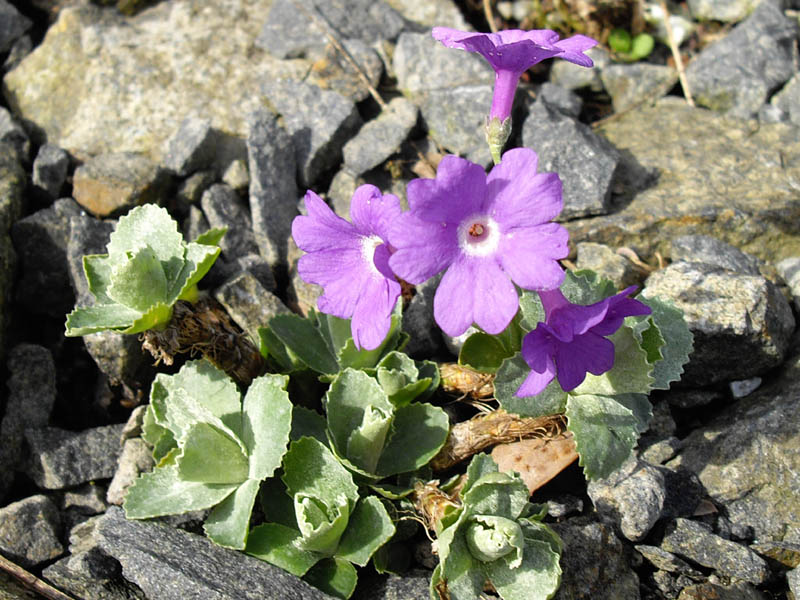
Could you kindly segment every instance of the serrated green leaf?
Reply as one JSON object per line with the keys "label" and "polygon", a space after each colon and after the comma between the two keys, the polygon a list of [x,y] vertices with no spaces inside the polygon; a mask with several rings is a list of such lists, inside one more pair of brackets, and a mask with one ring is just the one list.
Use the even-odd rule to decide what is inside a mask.
{"label": "serrated green leaf", "polygon": [[139,312],[118,304],[111,305],[98,305],[76,308],[67,316],[65,328],[65,336],[70,337],[82,336],[106,330],[116,330],[122,332],[143,315]]}
{"label": "serrated green leaf", "polygon": [[221,248],[192,242],[186,245],[185,252],[180,268],[175,274],[174,279],[170,280],[169,295],[170,302],[183,298],[192,287],[196,285],[209,270],[219,256]]}
{"label": "serrated green leaf", "polygon": [[173,378],[164,374],[158,374],[151,387],[151,402],[154,406],[153,411],[157,422],[171,431],[179,444],[192,425],[198,423],[207,423],[217,428],[239,443],[242,453],[246,454],[246,448],[239,441],[238,435],[207,407],[191,393],[196,391],[191,389],[187,390],[177,385]]}
{"label": "serrated green leaf", "polygon": [[612,369],[600,375],[587,374],[585,380],[570,393],[576,395],[588,394],[611,395],[627,393],[647,393],[651,390],[654,379],[651,374],[653,368],[647,360],[647,353],[640,346],[633,332],[630,328],[624,326],[608,338],[614,345],[615,351],[614,364]]}
{"label": "serrated green leaf", "polygon": [[566,413],[568,421],[568,429],[573,432],[575,441],[580,458],[579,463],[584,469],[585,476],[589,479],[605,478],[622,465],[629,455],[635,444],[638,437],[639,421],[632,411],[611,397],[595,395],[574,396],[570,394],[567,402]]}
{"label": "serrated green leaf", "polygon": [[119,219],[116,229],[111,235],[107,248],[110,258],[115,262],[126,254],[144,246],[150,247],[162,265],[167,282],[172,282],[183,265],[184,249],[184,242],[176,223],[165,209],[152,204],[145,204],[134,208],[126,215]]}
{"label": "serrated green leaf", "polygon": [[323,338],[332,355],[337,356],[341,350],[352,336],[350,320],[340,318],[313,310],[309,311],[308,318],[318,327]]}
{"label": "serrated green leaf", "polygon": [[82,260],[84,273],[86,277],[90,292],[95,296],[97,304],[112,304],[116,303],[107,295],[107,290],[110,284],[111,280],[112,263],[106,253],[102,255],[84,255]]}
{"label": "serrated green leaf", "polygon": [[573,304],[590,305],[600,301],[617,293],[616,287],[610,280],[603,278],[596,273],[590,270],[581,270],[577,271],[567,271],[565,279],[560,288],[565,297]]}
{"label": "serrated green leaf", "polygon": [[216,505],[237,489],[238,485],[210,484],[186,481],[178,476],[177,466],[159,467],[149,473],[142,474],[129,488],[123,505],[127,517],[131,519],[141,519],[181,513],[209,508]]}
{"label": "serrated green leaf", "polygon": [[296,544],[301,538],[300,532],[296,529],[275,523],[266,523],[253,528],[248,537],[245,552],[248,554],[279,567],[299,577],[303,576],[308,570],[322,558],[319,553],[303,550]]}
{"label": "serrated green leaf", "polygon": [[[437,545],[439,553],[439,578],[446,580],[451,599],[477,599],[483,590],[486,577],[478,561],[473,558],[467,546],[463,530],[460,526],[462,522],[460,518],[456,523],[444,529],[437,537]],[[435,572],[431,585],[437,580]]]}
{"label": "serrated green leaf", "polygon": [[563,549],[563,545],[561,540],[557,534],[546,524],[539,522],[539,519],[544,518],[547,513],[547,505],[542,505],[542,509],[536,518],[523,518],[518,521],[523,531],[523,535],[527,541],[537,540],[546,543],[554,553],[560,555]]}
{"label": "serrated green leaf", "polygon": [[251,515],[257,493],[259,489],[260,481],[251,479],[246,481],[234,492],[213,509],[204,524],[204,530],[208,538],[220,546],[240,550],[245,548]]}
{"label": "serrated green leaf", "polygon": [[193,242],[197,244],[202,244],[206,245],[217,246],[229,229],[226,227],[220,227],[218,228],[212,228],[200,234]]}
{"label": "serrated green leaf", "polygon": [[326,446],[312,438],[305,437],[290,444],[289,450],[284,457],[284,472],[282,479],[292,497],[301,494],[319,499],[330,506],[334,506],[340,498],[345,497],[353,506],[358,498],[358,489],[349,472],[337,460]]}
{"label": "serrated green leaf", "polygon": [[652,406],[646,394],[619,394],[614,396],[615,400],[631,411],[636,420],[636,426],[637,432],[641,434],[647,430],[653,414]]}
{"label": "serrated green leaf", "polygon": [[466,340],[459,353],[458,364],[469,367],[480,372],[489,373],[495,373],[505,359],[512,355],[508,351],[497,337],[482,332],[478,332],[473,334]]}
{"label": "serrated green leaf", "polygon": [[643,317],[629,317],[625,319],[625,324],[630,327],[637,339],[640,345],[646,352],[648,362],[653,365],[664,358],[660,350],[664,346],[665,341],[651,316]]}
{"label": "serrated green leaf", "polygon": [[170,430],[158,424],[154,415],[152,404],[148,404],[143,420],[142,429],[142,439],[150,445],[153,449],[153,457],[157,463],[170,451],[178,446]]}
{"label": "serrated green leaf", "polygon": [[545,312],[539,295],[535,292],[527,290],[522,290],[520,296],[520,314],[522,318],[520,322],[521,328],[525,331],[530,331],[536,328],[539,322],[545,321]]}
{"label": "serrated green leaf", "polygon": [[425,403],[413,403],[396,410],[393,425],[393,432],[380,457],[376,470],[380,477],[413,471],[428,463],[439,451],[446,441],[449,430],[449,420],[447,415],[441,408]]}
{"label": "serrated green leaf", "polygon": [[390,517],[381,501],[374,496],[368,496],[359,501],[350,517],[347,529],[343,535],[336,553],[337,557],[364,567],[376,550],[388,541],[394,534],[395,528]]}
{"label": "serrated green leaf", "polygon": [[391,500],[397,500],[408,497],[408,496],[415,491],[413,487],[390,484],[385,482],[370,483],[368,487],[382,497]]}
{"label": "serrated green leaf", "polygon": [[567,397],[567,393],[563,391],[555,378],[539,395],[520,398],[516,396],[516,392],[530,373],[530,369],[521,354],[517,354],[513,358],[504,360],[494,380],[495,396],[503,409],[510,413],[528,417],[535,417],[561,413],[564,409]]}
{"label": "serrated green leaf", "polygon": [[219,484],[234,484],[244,482],[248,477],[248,458],[243,452],[239,441],[210,424],[200,422],[191,424],[180,442],[182,452],[178,459],[178,473],[181,478],[190,481]]}
{"label": "serrated green leaf", "polygon": [[641,295],[636,298],[650,307],[653,311],[651,316],[666,344],[660,348],[663,359],[655,364],[653,374],[655,381],[652,385],[652,389],[669,389],[671,382],[680,380],[684,366],[688,361],[693,348],[693,336],[685,321],[682,311],[666,300],[658,297],[651,298]]}
{"label": "serrated green leaf", "polygon": [[462,493],[464,504],[465,515],[489,515],[503,517],[515,520],[523,513],[527,506],[530,493],[517,473],[495,472],[493,473],[486,473],[473,482],[467,491]]}
{"label": "serrated green leaf", "polygon": [[249,478],[259,480],[271,476],[280,465],[282,457],[286,451],[291,428],[292,404],[287,393],[288,377],[279,375],[264,375],[253,380],[244,398],[242,413],[242,431],[241,438],[249,452]]}
{"label": "serrated green leaf", "polygon": [[330,595],[346,600],[350,597],[355,589],[357,581],[357,573],[352,564],[347,561],[335,557],[322,560],[309,570],[303,578],[308,583]]}
{"label": "serrated green leaf", "polygon": [[289,352],[286,346],[274,332],[267,327],[262,327],[258,329],[259,341],[259,350],[263,357],[273,363],[273,369],[286,373],[292,372],[308,368],[295,354]]}
{"label": "serrated green leaf", "polygon": [[438,389],[441,383],[441,376],[437,362],[426,360],[421,361],[416,361],[420,381],[427,379],[431,380],[428,387],[417,396],[417,401],[426,401]]}
{"label": "serrated green leaf", "polygon": [[515,568],[510,568],[508,557],[482,564],[485,573],[503,600],[547,600],[555,594],[560,584],[561,576],[561,569],[559,565],[560,554],[553,551],[548,543],[536,540],[526,540],[521,565]]}
{"label": "serrated green leaf", "polygon": [[335,374],[339,372],[339,366],[334,356],[328,348],[319,331],[310,320],[291,314],[280,314],[271,318],[268,323],[268,327],[281,343],[311,369],[320,373]]}
{"label": "serrated green leaf", "polygon": [[388,434],[392,425],[393,415],[391,411],[385,411],[373,405],[369,405],[364,408],[362,421],[348,436],[345,448],[345,455],[349,461],[368,473],[374,473]]}
{"label": "serrated green leaf", "polygon": [[377,380],[387,395],[391,403],[396,407],[404,406],[419,396],[431,383],[431,379],[421,379],[419,373],[416,362],[402,352],[392,351],[382,358],[374,370]]}
{"label": "serrated green leaf", "polygon": [[163,329],[170,321],[172,314],[172,306],[161,303],[154,305],[146,312],[135,319],[129,327],[121,331],[121,333],[128,334],[139,333],[151,329]]}
{"label": "serrated green leaf", "polygon": [[167,302],[167,281],[161,263],[155,253],[150,247],[144,246],[128,253],[126,260],[114,265],[110,275],[110,284],[106,291],[107,295],[118,303],[143,313],[149,310],[152,305]]}
{"label": "serrated green leaf", "polygon": [[498,465],[490,455],[485,453],[481,453],[473,456],[467,468],[466,473],[467,480],[461,489],[461,494],[466,493],[482,476],[492,473],[497,473],[499,470]]}
{"label": "serrated green leaf", "polygon": [[298,405],[294,405],[292,411],[292,425],[290,435],[292,441],[298,440],[305,436],[314,438],[325,445],[329,442],[326,433],[326,422],[325,418],[317,412]]}

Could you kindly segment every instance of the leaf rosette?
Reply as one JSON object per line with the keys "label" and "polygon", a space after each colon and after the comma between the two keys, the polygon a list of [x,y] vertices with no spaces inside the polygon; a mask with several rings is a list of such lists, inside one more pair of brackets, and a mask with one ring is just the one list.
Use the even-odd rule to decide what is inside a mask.
{"label": "leaf rosette", "polygon": [[456,520],[442,529],[436,538],[440,561],[431,580],[431,598],[438,598],[437,591],[445,585],[451,600],[479,600],[486,581],[490,582],[503,600],[546,600],[554,595],[559,586],[561,572],[559,564],[561,542],[555,533],[540,521],[541,514],[535,514],[533,506],[528,502],[529,491],[518,475],[498,472],[496,464],[485,454],[474,456],[467,470],[467,482],[461,492],[462,506]]}
{"label": "leaf rosette", "polygon": [[95,305],[75,308],[66,318],[66,336],[80,336],[107,330],[128,334],[138,333],[151,329],[164,329],[172,315],[172,308],[178,300],[193,300],[197,292],[196,285],[212,266],[221,251],[217,244],[224,234],[226,229],[212,229],[199,236],[194,242],[186,243],[178,230],[176,223],[165,209],[152,204],[146,204],[133,209],[119,220],[107,246],[107,254],[87,255],[83,257],[83,265],[90,291],[96,299]]}

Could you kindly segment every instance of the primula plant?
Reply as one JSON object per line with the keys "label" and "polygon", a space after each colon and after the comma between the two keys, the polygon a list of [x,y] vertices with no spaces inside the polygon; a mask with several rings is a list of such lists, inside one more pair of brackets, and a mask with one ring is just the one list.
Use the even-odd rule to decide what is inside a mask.
{"label": "primula plant", "polygon": [[[478,600],[490,589],[506,600],[550,599],[559,586],[561,542],[544,521],[547,511],[528,502],[533,490],[514,472],[502,472],[483,449],[535,436],[569,443],[589,479],[607,476],[624,462],[653,414],[647,395],[679,379],[693,342],[680,312],[667,302],[637,294],[635,286],[621,291],[590,272],[565,272],[560,262],[568,256],[568,231],[554,220],[564,207],[559,174],[539,171],[535,149],[514,148],[502,153],[511,131],[511,107],[520,75],[534,64],[554,56],[587,67],[593,62],[583,53],[597,42],[580,34],[561,41],[554,31],[505,31],[489,35],[435,27],[432,35],[445,46],[480,53],[496,72],[496,86],[486,132],[495,165],[490,170],[457,156],[443,156],[434,178],[416,179],[407,184],[408,211],[396,197],[364,184],[352,196],[349,220],[335,214],[321,197],[309,189],[304,198],[305,213],[293,220],[292,234],[303,254],[297,265],[299,277],[323,290],[308,315],[280,314],[268,319],[258,333],[258,348],[236,330],[222,309],[206,304],[196,285],[218,256],[221,230],[213,230],[186,244],[165,209],[142,205],[121,218],[104,254],[84,257],[85,272],[97,304],[77,309],[67,317],[67,335],[82,335],[105,330],[143,334],[145,347],[169,364],[174,353],[199,350],[214,363],[190,360],[173,375],[159,374],[153,382],[141,436],[152,446],[156,465],[129,488],[124,507],[129,518],[147,518],[206,509],[205,530],[211,540],[275,564],[339,598],[349,598],[357,584],[357,569],[371,562],[378,573],[395,569],[393,558],[413,520],[426,523],[439,560],[431,581],[432,600]],[[461,348],[456,366],[415,359],[402,352],[410,336],[402,330],[403,306],[417,286],[439,277],[431,315],[444,334],[455,338],[473,329]],[[451,390],[459,372],[470,373],[477,386],[463,393],[481,401],[482,413],[455,424],[440,405],[439,386]],[[447,471],[451,477],[442,484],[434,473]]]}

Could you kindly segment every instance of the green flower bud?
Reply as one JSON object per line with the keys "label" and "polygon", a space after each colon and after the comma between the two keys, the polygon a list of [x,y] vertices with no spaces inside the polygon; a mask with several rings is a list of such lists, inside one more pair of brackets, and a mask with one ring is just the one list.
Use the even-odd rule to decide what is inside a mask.
{"label": "green flower bud", "polygon": [[483,562],[492,562],[505,556],[514,551],[516,555],[509,563],[509,567],[514,568],[521,564],[524,541],[522,529],[515,521],[504,517],[479,515],[472,518],[472,522],[468,527],[466,533],[466,539],[468,547],[473,557]]}
{"label": "green flower bud", "polygon": [[349,460],[369,473],[374,473],[382,452],[394,415],[375,406],[371,405],[365,409],[360,426],[354,430],[348,439],[346,455]]}
{"label": "green flower bud", "polygon": [[303,549],[315,551],[328,555],[332,555],[338,546],[339,541],[348,523],[349,517],[349,508],[346,498],[340,498],[336,506],[330,507],[317,498],[297,493],[294,498],[295,512],[298,526],[303,538],[299,544]]}
{"label": "green flower bud", "polygon": [[511,116],[502,121],[497,117],[493,117],[487,121],[485,130],[487,143],[488,143],[491,155],[495,164],[499,164],[501,160],[502,151],[511,133],[512,125]]}

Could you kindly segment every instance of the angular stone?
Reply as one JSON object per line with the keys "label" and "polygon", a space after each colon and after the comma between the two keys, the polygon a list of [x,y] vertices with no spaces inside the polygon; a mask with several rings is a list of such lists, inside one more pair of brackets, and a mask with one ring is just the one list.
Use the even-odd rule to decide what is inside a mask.
{"label": "angular stone", "polygon": [[594,68],[586,68],[558,58],[553,59],[550,76],[550,82],[571,90],[576,90],[584,88],[588,88],[594,91],[603,91],[603,86],[600,75],[605,68],[612,63],[608,50],[596,45],[585,53],[594,61]]}
{"label": "angular stone", "polygon": [[436,290],[441,277],[437,275],[426,282],[415,287],[415,294],[403,311],[402,324],[402,330],[410,335],[410,339],[404,351],[415,358],[430,358],[441,352],[443,345],[442,334],[435,322],[433,314],[433,301]]}
{"label": "angular stone", "polygon": [[757,276],[761,274],[760,267],[764,262],[757,258],[740,250],[733,246],[711,236],[701,235],[690,235],[671,239],[671,257],[673,261],[701,262],[742,274]]}
{"label": "angular stone", "polygon": [[384,580],[378,584],[367,590],[367,597],[371,600],[429,600],[430,596],[430,582],[431,576],[429,571],[421,570],[404,573],[402,576],[390,575]]}
{"label": "angular stone", "polygon": [[247,138],[248,163],[251,176],[249,195],[253,228],[260,253],[274,269],[280,266],[285,268],[287,240],[290,236],[292,219],[297,215],[298,192],[295,177],[296,161],[291,139],[285,130],[279,126],[275,116],[265,111],[257,111],[249,117],[249,134]]}
{"label": "angular stone", "polygon": [[800,256],[785,258],[777,264],[776,268],[785,281],[792,295],[796,309],[800,312]]}
{"label": "angular stone", "polygon": [[131,153],[111,153],[93,157],[75,170],[73,181],[73,196],[78,203],[94,215],[100,217],[119,216],[135,206],[147,203],[159,204],[165,198],[168,179],[164,173],[151,161],[142,155]]}
{"label": "angular stone", "polygon": [[291,58],[304,55],[315,48],[328,43],[326,33],[334,34],[338,39],[358,39],[371,44],[383,39],[392,40],[400,33],[404,24],[399,14],[381,0],[329,0],[325,2],[281,0],[274,1],[255,44],[277,58]]}
{"label": "angular stone", "polygon": [[800,125],[800,73],[796,73],[786,84],[783,88],[772,97],[770,105],[778,109],[790,121],[796,125]]}
{"label": "angular stone", "polygon": [[562,576],[561,585],[553,600],[570,600],[576,598],[592,598],[592,600],[636,600],[640,598],[638,577],[630,568],[626,549],[610,528],[600,523],[593,522],[584,517],[579,517],[550,525],[564,542],[561,560]]}
{"label": "angular stone", "polygon": [[795,600],[800,598],[800,568],[796,568],[786,573],[786,577],[788,585],[790,595],[788,596],[789,600]]}
{"label": "angular stone", "polygon": [[227,600],[233,598],[240,600],[331,600],[331,597],[285,571],[268,563],[242,553],[216,546],[206,538],[160,524],[126,520],[121,509],[112,507],[100,521],[97,530],[100,547],[121,563],[124,577],[141,588],[147,597],[162,600],[184,600],[188,598],[202,598],[206,600]]}
{"label": "angular stone", "polygon": [[581,242],[576,245],[577,257],[576,266],[580,269],[591,269],[599,275],[612,281],[618,289],[624,289],[632,285],[640,284],[643,275],[635,269],[634,264],[629,259],[605,245],[588,242]]}
{"label": "angular stone", "polygon": [[140,473],[151,471],[154,463],[151,449],[141,438],[130,438],[124,442],[117,467],[109,486],[105,498],[109,504],[121,505],[124,500],[128,488],[138,477]]}
{"label": "angular stone", "polygon": [[446,26],[464,31],[468,31],[470,27],[455,2],[451,0],[428,0],[422,3],[415,0],[385,0],[388,4],[405,18],[428,29],[437,26]]}
{"label": "angular stone", "polygon": [[0,0],[0,53],[4,53],[10,49],[15,40],[19,38],[32,26],[32,22],[18,11],[15,7],[5,0]]}
{"label": "angular stone", "polygon": [[712,533],[699,523],[687,519],[679,518],[667,526],[666,534],[660,548],[694,562],[717,571],[723,575],[739,578],[757,585],[765,582],[770,573],[765,562],[747,547],[724,539]]}
{"label": "angular stone", "polygon": [[5,329],[10,317],[10,311],[9,307],[16,269],[17,259],[9,233],[13,223],[19,219],[23,209],[23,195],[26,184],[26,174],[22,167],[15,149],[7,143],[0,142],[0,359],[4,356],[6,350]]}
{"label": "angular stone", "polygon": [[44,192],[49,199],[55,199],[60,198],[61,191],[65,185],[69,163],[69,156],[63,149],[51,144],[44,144],[39,149],[33,163],[32,172],[32,184]]}
{"label": "angular stone", "polygon": [[782,542],[767,541],[750,545],[751,549],[763,556],[767,557],[776,561],[787,568],[794,569],[800,567],[800,542],[792,542],[786,541]]}
{"label": "angular stone", "polygon": [[92,428],[79,432],[75,432],[54,428],[29,429],[24,433],[31,452],[30,463],[26,472],[41,489],[61,489],[100,479],[110,479],[114,474],[121,451],[119,438],[123,425],[110,425]]}
{"label": "angular stone", "polygon": [[577,119],[582,109],[583,101],[576,93],[562,86],[550,82],[546,82],[542,84],[537,93],[537,97],[549,106],[558,110],[568,116]]}
{"label": "angular stone", "polygon": [[58,557],[65,551],[59,539],[61,531],[60,515],[56,506],[46,495],[35,495],[10,504],[0,509],[0,551],[14,562],[26,569],[31,569],[42,563]]}
{"label": "angular stone", "polygon": [[613,215],[566,223],[573,242],[592,241],[615,247],[632,246],[645,262],[656,252],[669,256],[669,239],[688,234],[711,235],[766,261],[800,255],[800,205],[797,201],[796,181],[800,181],[800,142],[796,127],[782,123],[762,124],[754,131],[745,123],[724,118],[710,111],[686,106],[682,100],[664,98],[653,107],[642,106],[603,124],[598,130],[621,151],[621,165],[615,180],[615,204],[624,207]]}
{"label": "angular stone", "polygon": [[688,5],[691,13],[694,18],[700,20],[712,20],[726,22],[736,22],[741,20],[748,16],[759,3],[762,0],[688,0]]}
{"label": "angular stone", "polygon": [[677,71],[671,67],[641,62],[632,64],[611,64],[602,69],[601,78],[605,89],[611,97],[614,112],[622,112],[644,102],[652,101],[665,95],[678,81]]}
{"label": "angular stone", "polygon": [[712,598],[720,600],[767,600],[767,596],[759,591],[748,583],[740,582],[729,585],[723,585],[715,583],[708,582],[690,585],[683,588],[677,598],[677,600],[705,600]]}
{"label": "angular stone", "polygon": [[286,146],[285,151],[294,148],[300,182],[308,187],[326,170],[336,165],[341,158],[342,147],[361,125],[361,119],[353,102],[341,95],[300,81],[284,80],[264,81],[263,91],[277,111],[281,114],[292,141],[291,146]]}
{"label": "angular stone", "polygon": [[71,217],[80,215],[81,209],[71,197],[55,201],[54,204],[20,220],[12,226],[11,234],[19,260],[20,275],[16,291],[16,300],[33,313],[38,314],[44,313],[57,317],[61,317],[71,310],[76,300],[70,283],[67,259],[67,246],[69,241]]}
{"label": "angular stone", "polygon": [[[374,88],[378,87],[384,68],[382,59],[373,47],[360,39],[344,39],[341,45],[349,56],[331,44],[327,44],[321,51],[311,53],[306,59],[313,61],[308,77],[303,80],[322,89],[335,92],[354,102],[358,103],[370,96],[369,86]],[[359,71],[353,64],[359,65]]]}
{"label": "angular stone", "polygon": [[666,494],[664,478],[657,468],[631,457],[620,469],[611,476],[603,480],[594,480],[589,482],[588,493],[598,512],[616,525],[627,539],[636,542],[643,540],[652,527],[661,516]]}
{"label": "angular stone", "polygon": [[210,226],[214,228],[226,227],[227,231],[219,244],[225,258],[229,260],[248,254],[257,254],[258,250],[249,212],[246,204],[233,189],[224,184],[217,184],[210,187],[203,195],[201,201],[201,206]]}
{"label": "angular stone", "polygon": [[27,133],[17,121],[11,115],[5,107],[0,106],[0,142],[4,142],[9,144],[14,147],[19,157],[25,162],[29,161],[30,151],[30,141]]}
{"label": "angular stone", "polygon": [[229,164],[222,175],[222,181],[237,193],[242,195],[246,194],[249,187],[250,180],[249,171],[247,165],[247,161],[242,159],[236,159]]}
{"label": "angular stone", "polygon": [[[759,3],[753,13],[722,39],[708,46],[687,66],[686,76],[696,104],[740,118],[749,118],[754,116],[766,101],[770,92],[786,82],[798,69],[798,52],[796,44],[798,33],[798,23],[786,17],[777,2],[767,0]],[[742,48],[749,50],[742,54]]]}
{"label": "angular stone", "polygon": [[147,600],[143,592],[135,585],[123,579],[121,565],[113,558],[98,548],[95,547],[85,551],[73,552],[73,554],[54,563],[42,571],[42,577],[57,588],[84,600]]}
{"label": "angular stone", "polygon": [[249,334],[254,343],[259,344],[258,328],[265,326],[269,318],[275,315],[289,313],[289,309],[285,306],[279,298],[263,287],[259,281],[251,274],[245,272],[228,281],[214,292],[214,296],[225,308],[230,316],[243,330]]}
{"label": "angular stone", "polygon": [[[209,169],[193,173],[179,184],[176,194],[176,199],[184,209],[199,202],[204,192],[217,181],[217,173],[213,170]],[[187,236],[188,239],[195,239],[191,236]]]}
{"label": "angular stone", "polygon": [[656,546],[644,545],[638,545],[634,547],[652,564],[659,570],[675,573],[690,574],[696,576],[701,574],[697,570],[693,568],[686,562],[671,553]]}
{"label": "angular stone", "polygon": [[317,299],[323,292],[323,288],[315,284],[305,282],[299,275],[297,271],[297,261],[303,253],[296,245],[293,239],[289,240],[289,262],[290,266],[289,273],[289,287],[287,291],[287,304],[294,311],[304,316],[308,315],[310,309],[316,309],[317,305]]}
{"label": "angular stone", "polygon": [[212,128],[210,119],[194,118],[190,117],[183,121],[173,136],[168,142],[164,154],[164,165],[171,171],[180,176],[185,176],[197,171],[210,167],[214,160],[216,147],[216,135]]}
{"label": "angular stone", "polygon": [[677,458],[667,463],[670,468],[680,466],[696,473],[712,500],[725,506],[728,517],[738,527],[751,527],[760,542],[769,541],[791,540],[791,532],[800,519],[800,506],[795,500],[800,494],[800,480],[795,476],[800,470],[800,439],[794,418],[800,408],[800,359],[795,355],[786,365],[776,380],[727,408],[707,425],[694,431],[683,440],[683,448]]}
{"label": "angular stone", "polygon": [[402,97],[398,97],[390,101],[386,108],[374,119],[367,122],[352,139],[347,142],[343,149],[344,164],[353,174],[358,175],[373,168],[380,164],[392,154],[396,152],[416,123],[419,111],[414,104]]}
{"label": "angular stone", "polygon": [[564,208],[558,218],[564,220],[606,213],[610,207],[612,177],[619,161],[619,152],[604,139],[596,134],[587,126],[551,108],[545,102],[535,102],[522,126],[522,144],[535,150],[539,158],[538,172],[557,172],[563,184]]}
{"label": "angular stone", "polygon": [[738,380],[758,375],[780,364],[784,359],[795,324],[793,315],[787,301],[775,285],[761,276],[742,275],[703,263],[678,261],[653,274],[647,279],[644,295],[651,297],[661,296],[670,300],[683,311],[686,322],[694,336],[694,349],[689,362],[684,368],[682,380],[685,384],[705,385],[723,381]]}

